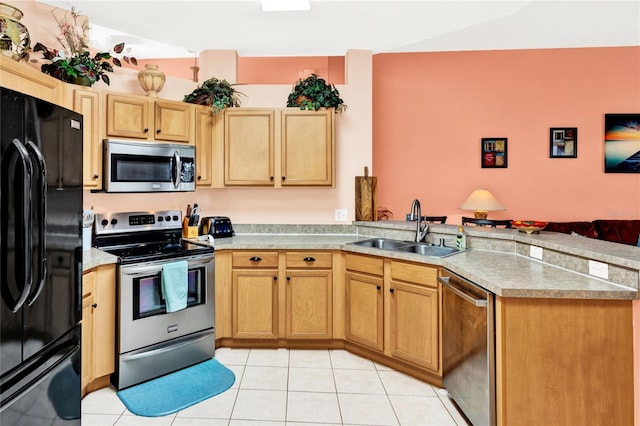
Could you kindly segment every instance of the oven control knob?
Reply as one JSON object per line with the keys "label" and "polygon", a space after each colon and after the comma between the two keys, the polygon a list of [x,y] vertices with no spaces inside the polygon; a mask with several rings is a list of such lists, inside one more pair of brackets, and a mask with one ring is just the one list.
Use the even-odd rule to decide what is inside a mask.
{"label": "oven control knob", "polygon": [[102,219],[101,224],[104,227],[106,227],[108,224],[109,223],[107,219]]}
{"label": "oven control knob", "polygon": [[161,222],[165,219],[164,218],[163,216],[158,216],[157,220],[159,221],[157,222]]}
{"label": "oven control knob", "polygon": [[115,219],[112,219],[110,223],[114,226],[117,225],[118,221],[118,220],[114,218]]}
{"label": "oven control knob", "polygon": [[165,215],[165,220],[167,221],[171,221],[171,216],[167,215],[166,217]]}
{"label": "oven control knob", "polygon": [[176,215],[175,215],[171,218],[175,221],[178,221],[179,219],[180,218]]}

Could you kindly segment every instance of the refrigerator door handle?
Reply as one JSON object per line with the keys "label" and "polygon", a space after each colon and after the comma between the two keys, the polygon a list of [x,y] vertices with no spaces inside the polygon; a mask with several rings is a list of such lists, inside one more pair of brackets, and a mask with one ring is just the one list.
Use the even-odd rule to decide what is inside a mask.
{"label": "refrigerator door handle", "polygon": [[38,204],[37,208],[35,212],[38,216],[39,225],[37,230],[39,243],[38,252],[38,271],[37,286],[34,291],[30,294],[26,301],[27,306],[31,306],[40,295],[45,285],[47,272],[46,245],[46,230],[47,186],[47,172],[46,163],[43,155],[37,146],[32,141],[28,141],[26,147],[32,157],[32,164],[35,168],[32,172],[33,176],[37,181],[36,184],[41,195],[35,200]]}
{"label": "refrigerator door handle", "polygon": [[[16,229],[16,243],[20,237],[22,241],[20,248],[23,250],[16,250],[16,267],[22,268],[24,280],[19,297],[14,297],[9,286],[9,282],[6,251],[2,260],[4,274],[1,292],[2,296],[12,313],[16,313],[25,302],[31,290],[32,282],[31,264],[32,238],[31,207],[32,209],[31,186],[32,166],[27,149],[19,140],[13,139],[6,149],[2,160],[1,169],[4,174],[12,168],[11,164],[17,155],[17,162],[21,162],[24,169],[23,176],[13,176],[11,184],[22,183],[22,205],[16,207],[16,218],[20,218],[16,223],[22,225],[22,229]],[[9,176],[5,175],[2,178],[2,194],[9,194]],[[2,223],[2,241],[8,241],[8,223]],[[8,212],[3,210],[8,207],[9,199],[2,203],[2,213],[3,221],[8,221]],[[17,282],[15,287],[20,288]]]}

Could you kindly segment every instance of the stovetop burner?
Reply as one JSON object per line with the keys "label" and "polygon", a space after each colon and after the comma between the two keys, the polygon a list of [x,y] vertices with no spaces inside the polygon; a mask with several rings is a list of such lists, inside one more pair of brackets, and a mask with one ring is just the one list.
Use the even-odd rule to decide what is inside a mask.
{"label": "stovetop burner", "polygon": [[196,244],[182,239],[181,216],[181,211],[158,211],[156,212],[144,212],[101,214],[96,215],[96,230],[95,247],[118,257],[120,264],[136,263],[167,259],[174,259],[196,255],[213,254],[213,247],[206,245]]}

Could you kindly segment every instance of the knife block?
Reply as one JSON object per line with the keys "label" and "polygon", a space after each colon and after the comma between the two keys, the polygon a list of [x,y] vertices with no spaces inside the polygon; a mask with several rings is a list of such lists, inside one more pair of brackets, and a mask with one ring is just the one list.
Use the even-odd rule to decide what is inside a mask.
{"label": "knife block", "polygon": [[183,219],[182,230],[182,234],[183,238],[197,238],[198,236],[198,226],[189,226],[188,223],[189,221],[189,217],[184,217]]}

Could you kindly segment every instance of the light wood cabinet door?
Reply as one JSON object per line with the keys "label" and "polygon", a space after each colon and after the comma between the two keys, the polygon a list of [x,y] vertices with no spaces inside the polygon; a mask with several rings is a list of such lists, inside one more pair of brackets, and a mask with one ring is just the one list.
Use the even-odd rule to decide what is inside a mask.
{"label": "light wood cabinet door", "polygon": [[224,124],[224,186],[274,186],[274,131],[275,114],[273,110],[247,110],[225,109],[224,114],[225,119]]}
{"label": "light wood cabinet door", "polygon": [[74,110],[83,115],[83,186],[87,189],[102,189],[102,142],[101,119],[102,113],[100,92],[88,89],[74,89]]}
{"label": "light wood cabinet door", "polygon": [[94,339],[93,335],[94,325],[94,293],[96,274],[94,271],[83,274],[82,318],[81,325],[81,381],[82,397],[86,394],[87,386],[93,381],[94,377],[93,373],[94,371]]}
{"label": "light wood cabinet door", "polygon": [[190,142],[193,105],[176,101],[150,100],[144,97],[127,95],[122,95],[110,93],[106,95],[106,111],[107,117],[106,136],[111,137],[121,137],[153,141],[151,140],[174,142]]}
{"label": "light wood cabinet door", "polygon": [[[91,383],[97,379],[107,377],[115,371],[115,265],[104,265],[83,273],[83,289],[82,310],[83,314],[81,326],[82,332],[82,357],[81,378],[83,396],[91,387]],[[103,386],[109,383],[106,379]]]}
{"label": "light wood cabinet door", "polygon": [[115,368],[115,331],[116,311],[115,307],[116,303],[115,288],[116,279],[115,274],[115,266],[111,265],[97,267],[97,276],[95,288],[94,330],[93,334],[95,351],[94,354],[94,377],[102,377],[111,374]]}
{"label": "light wood cabinet door", "polygon": [[345,308],[346,323],[345,328],[345,335],[346,339],[379,351],[383,351],[384,341],[383,283],[383,277],[348,271],[345,274],[345,289],[346,293]]}
{"label": "light wood cabinet door", "polygon": [[278,339],[278,284],[277,269],[233,269],[232,274],[232,337],[240,339]]}
{"label": "light wood cabinet door", "polygon": [[150,104],[147,99],[139,97],[110,94],[106,94],[107,123],[106,134],[111,137],[121,137],[148,140],[152,128],[154,127],[150,113]]}
{"label": "light wood cabinet door", "polygon": [[396,281],[392,281],[390,289],[390,350],[392,356],[407,361],[435,372],[439,371],[439,336],[438,303],[438,290],[433,288]]}
{"label": "light wood cabinet door", "polygon": [[438,268],[426,265],[404,262],[392,261],[390,266],[389,307],[389,325],[390,333],[388,345],[391,356],[430,370],[438,374],[441,368],[440,343],[440,318],[438,276]]}
{"label": "light wood cabinet door", "polygon": [[154,133],[153,138],[157,140],[175,142],[182,142],[186,143],[190,142],[190,131],[191,125],[192,105],[180,102],[155,100],[154,103],[155,116],[154,114]]}
{"label": "light wood cabinet door", "polygon": [[282,186],[332,186],[334,182],[334,130],[333,119],[334,113],[333,109],[315,111],[304,111],[294,108],[281,110],[281,143],[282,169],[280,178]]}
{"label": "light wood cabinet door", "polygon": [[196,106],[194,109],[195,133],[194,137],[196,150],[196,185],[199,187],[210,187],[213,183],[214,152],[213,149],[213,124],[214,126],[213,114],[210,108],[205,106]]}
{"label": "light wood cabinet door", "polygon": [[286,339],[330,339],[332,335],[332,269],[297,270],[287,270],[286,285]]}
{"label": "light wood cabinet door", "polygon": [[1,86],[62,106],[70,107],[65,100],[65,83],[61,81],[43,73],[38,70],[26,65],[22,62],[16,62],[0,54],[0,62]]}

